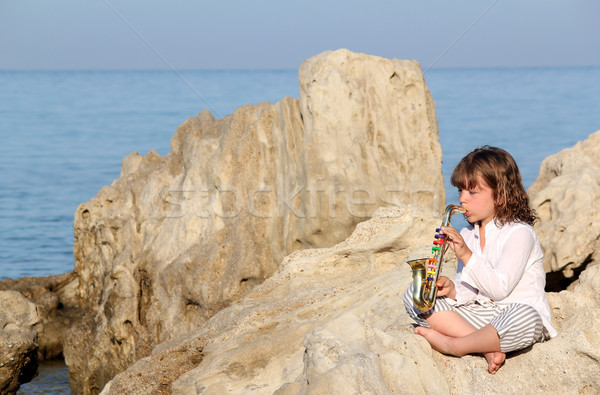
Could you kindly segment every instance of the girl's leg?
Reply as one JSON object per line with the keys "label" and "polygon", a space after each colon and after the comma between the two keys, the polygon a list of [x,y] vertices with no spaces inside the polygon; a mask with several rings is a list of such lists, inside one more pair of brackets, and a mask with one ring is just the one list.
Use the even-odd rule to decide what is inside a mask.
{"label": "girl's leg", "polygon": [[[430,328],[429,317],[434,317],[440,313],[453,313],[457,315],[454,311],[454,307],[446,301],[446,298],[442,297],[438,298],[433,308],[426,313],[423,313],[414,306],[413,299],[413,285],[411,284],[405,293],[403,299],[407,314],[420,326]],[[440,324],[437,328],[438,329],[442,327],[441,321]],[[436,321],[432,321],[436,325]]]}
{"label": "girl's leg", "polygon": [[[456,337],[464,337],[482,328],[501,312],[499,308],[492,308],[475,305],[461,308],[460,313],[442,299],[438,299],[433,313],[429,314],[416,314],[419,313],[412,304],[412,289],[410,286],[405,295],[404,301],[409,314],[422,326],[415,328],[415,333],[422,335],[428,340],[434,349],[441,351],[443,348],[440,342],[444,343],[446,347],[454,347],[451,342],[445,340],[443,336]],[[498,348],[494,351],[487,352],[480,351],[485,357],[488,364],[488,369],[490,373],[495,373],[500,367],[505,359],[505,353]],[[458,355],[462,352],[458,348],[454,348],[453,352],[447,353],[453,355]],[[435,332],[430,332],[427,328],[432,328]]]}
{"label": "girl's leg", "polygon": [[434,329],[419,327],[415,328],[415,332],[423,336],[429,341],[433,348],[442,353],[457,356],[463,356],[472,353],[483,353],[500,351],[500,339],[494,327],[490,323],[486,326],[467,335],[458,337],[447,336]]}
{"label": "girl's leg", "polygon": [[522,349],[544,339],[543,324],[540,315],[533,307],[517,303],[513,303],[496,315],[490,323],[466,335],[457,337],[448,336],[448,334],[435,329],[438,324],[433,321],[442,317],[436,313],[434,318],[429,317],[428,320],[434,329],[420,327],[415,329],[415,333],[419,334],[425,337],[435,350],[447,354],[459,356],[471,353],[483,353],[487,360],[489,373],[494,373],[500,368],[506,357],[506,352]]}
{"label": "girl's leg", "polygon": [[434,329],[419,327],[415,328],[415,332],[425,338],[435,350],[448,355],[461,356],[473,353],[483,353],[488,363],[488,371],[493,374],[500,368],[505,359],[505,353],[501,351],[499,335],[494,327],[490,323],[482,328],[473,331],[463,336],[455,337],[446,335]]}
{"label": "girl's leg", "polygon": [[[462,306],[459,314],[453,305],[446,302],[444,298],[438,299],[431,314],[423,314],[414,307],[412,300],[412,284],[407,290],[404,296],[404,302],[408,315],[416,321],[420,326],[415,329],[415,333],[421,335],[438,351],[456,356],[465,355],[463,344],[456,345],[446,338],[459,338],[464,337],[484,328],[496,316],[501,312],[499,307],[485,307],[480,305]],[[493,374],[498,370],[505,360],[505,354],[495,342],[499,334],[494,330],[490,332],[489,327],[483,334],[493,342],[492,351],[470,351],[472,352],[483,353],[488,363],[488,371]]]}
{"label": "girl's leg", "polygon": [[517,303],[513,303],[502,310],[500,314],[493,319],[490,323],[496,330],[500,338],[501,350],[504,352],[509,352],[519,350],[530,346],[536,342],[543,341],[544,337],[544,326],[540,315],[534,308],[528,305]]}
{"label": "girl's leg", "polygon": [[434,329],[444,335],[454,337],[460,337],[465,336],[475,331],[477,329],[455,311],[449,310],[445,311],[440,311],[430,314],[423,314],[423,318],[428,322],[432,329]]}

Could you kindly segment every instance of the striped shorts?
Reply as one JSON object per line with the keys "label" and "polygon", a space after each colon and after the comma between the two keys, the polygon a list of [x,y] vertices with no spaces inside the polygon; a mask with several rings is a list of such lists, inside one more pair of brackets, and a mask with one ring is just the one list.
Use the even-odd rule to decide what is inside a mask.
{"label": "striped shorts", "polygon": [[[548,331],[544,328],[541,316],[534,308],[526,304],[514,303],[504,306],[500,306],[492,302],[481,304],[477,302],[465,305],[456,306],[448,302],[446,297],[439,297],[432,309],[427,312],[428,314],[443,311],[454,311],[475,328],[479,329],[490,323],[496,330],[500,339],[501,351],[505,353],[522,349],[535,343],[549,339]],[[429,324],[422,316],[420,311],[414,306],[412,298],[413,292],[412,283],[404,295],[404,302],[407,313],[418,325],[430,328]]]}

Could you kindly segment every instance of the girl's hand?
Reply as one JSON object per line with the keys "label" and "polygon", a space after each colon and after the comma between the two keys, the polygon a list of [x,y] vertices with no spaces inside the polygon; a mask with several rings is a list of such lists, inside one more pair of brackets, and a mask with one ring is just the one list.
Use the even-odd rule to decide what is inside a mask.
{"label": "girl's hand", "polygon": [[456,293],[455,286],[454,282],[445,276],[440,276],[436,284],[437,288],[438,286],[437,296],[446,296],[451,299],[456,300]]}
{"label": "girl's hand", "polygon": [[466,244],[465,241],[458,231],[452,226],[447,226],[443,227],[439,233],[447,235],[448,239],[448,244],[450,248],[454,251],[458,259],[462,261],[465,266],[468,262],[472,255],[472,252]]}

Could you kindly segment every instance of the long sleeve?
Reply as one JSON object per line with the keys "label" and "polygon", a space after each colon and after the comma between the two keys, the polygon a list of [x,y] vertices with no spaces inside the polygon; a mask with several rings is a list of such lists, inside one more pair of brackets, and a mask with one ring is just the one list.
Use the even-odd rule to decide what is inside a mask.
{"label": "long sleeve", "polygon": [[456,305],[467,304],[475,302],[485,303],[491,300],[495,303],[506,306],[514,302],[527,304],[535,308],[540,314],[546,328],[553,338],[558,332],[552,327],[550,310],[544,289],[546,275],[543,264],[543,254],[534,230],[530,225],[519,223],[513,223],[498,227],[493,220],[486,226],[485,233],[486,241],[483,251],[480,246],[479,229],[477,225],[467,227],[462,230],[461,234],[473,254],[467,263],[458,262],[456,280]]}
{"label": "long sleeve", "polygon": [[461,281],[465,282],[478,289],[480,293],[496,301],[502,301],[509,296],[521,280],[537,244],[535,236],[526,226],[512,228],[509,234],[499,239],[491,240],[486,236],[486,243],[491,242],[490,248],[485,249],[486,254],[474,253],[462,271]]}
{"label": "long sleeve", "polygon": [[464,265],[462,261],[458,260],[457,271],[456,276],[454,280],[456,292],[456,301],[457,305],[463,305],[475,300],[476,300],[479,294],[478,290],[469,284],[461,280],[462,275],[461,274],[464,269]]}

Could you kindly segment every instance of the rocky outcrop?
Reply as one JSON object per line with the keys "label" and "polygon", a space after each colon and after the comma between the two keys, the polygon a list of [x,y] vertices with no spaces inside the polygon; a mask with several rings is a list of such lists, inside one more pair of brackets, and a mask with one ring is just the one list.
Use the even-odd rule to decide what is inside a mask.
{"label": "rocky outcrop", "polygon": [[[600,183],[597,178],[600,173],[600,131],[590,135],[588,139],[547,158],[542,162],[539,175],[528,191],[539,219],[535,226],[544,254],[544,265],[547,272],[560,272],[566,283],[573,279],[589,265],[597,264],[600,257],[600,212],[598,208],[600,197]],[[562,287],[559,282],[558,287]]]}
{"label": "rocky outcrop", "polygon": [[[416,246],[429,246],[434,228],[439,225],[439,214],[419,207],[402,205],[398,207],[378,210],[372,219],[359,225],[349,238],[332,248],[297,251],[285,258],[276,273],[238,302],[216,314],[200,329],[157,346],[151,355],[138,361],[125,372],[115,377],[103,390],[103,394],[170,392],[174,394],[192,394],[253,393],[261,394],[432,393],[536,393],[591,394],[600,391],[600,335],[596,318],[600,313],[600,264],[583,271],[575,290],[548,294],[554,326],[560,331],[558,337],[509,356],[497,375],[487,373],[487,364],[483,356],[448,357],[433,351],[423,338],[413,333],[413,325],[404,310],[402,296],[411,281],[411,272],[404,260],[423,256],[424,251],[413,251]],[[451,255],[443,267],[450,276],[455,268]]]}
{"label": "rocky outcrop", "polygon": [[39,328],[42,324],[36,306],[16,291],[0,291],[0,394],[15,394],[21,384],[28,382],[36,375],[38,366],[38,334]]}
{"label": "rocky outcrop", "polygon": [[245,106],[223,119],[214,119],[207,110],[181,124],[171,142],[171,152],[163,158],[153,151],[143,157],[133,153],[123,160],[121,177],[75,212],[75,270],[79,279],[78,296],[88,314],[66,334],[65,355],[73,390],[83,393],[97,393],[109,379],[152,351],[157,344],[193,330],[271,276],[285,255],[299,249],[330,246],[344,239],[360,221],[371,216],[377,206],[407,203],[419,204],[440,211],[445,202],[440,150],[434,105],[417,62],[388,60],[342,50],[324,53],[306,61],[300,68],[300,99],[284,98],[279,102]]}
{"label": "rocky outcrop", "polygon": [[73,271],[68,273],[44,277],[25,277],[17,279],[7,279],[0,281],[0,291],[5,290],[17,291],[36,306],[42,325],[36,325],[38,342],[37,352],[39,361],[61,358],[63,350],[63,337],[66,331],[81,318],[81,310],[76,294],[78,279]]}

